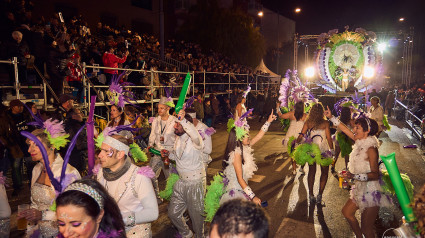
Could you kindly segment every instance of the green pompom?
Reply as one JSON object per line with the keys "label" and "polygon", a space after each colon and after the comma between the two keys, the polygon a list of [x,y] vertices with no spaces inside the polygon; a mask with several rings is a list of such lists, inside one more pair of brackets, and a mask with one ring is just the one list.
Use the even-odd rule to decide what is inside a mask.
{"label": "green pompom", "polygon": [[236,136],[237,140],[242,141],[244,137],[247,133],[247,131],[242,127],[237,127],[236,125],[235,129],[236,127],[235,132],[236,130]]}
{"label": "green pompom", "polygon": [[53,201],[52,205],[49,207],[50,210],[54,212],[56,212],[56,201]]}
{"label": "green pompom", "polygon": [[54,148],[58,150],[62,147],[65,147],[66,145],[69,141],[67,138],[69,137],[69,134],[64,134],[63,136],[59,136],[54,138],[52,138],[50,132],[49,133],[46,129],[45,131],[46,135],[47,133],[48,139],[50,143]]}
{"label": "green pompom", "polygon": [[323,167],[329,166],[330,165],[333,163],[333,158],[325,158],[321,156],[320,158],[316,158],[316,163]]}
{"label": "green pompom", "polygon": [[302,144],[301,144],[296,147],[294,153],[294,157],[293,157],[297,164],[301,165],[302,166],[306,163],[310,164],[308,165],[313,165],[317,158],[321,159],[321,153],[320,149],[318,145],[313,143],[312,144],[306,143]]}
{"label": "green pompom", "polygon": [[205,221],[210,222],[211,222],[220,205],[219,203],[222,196],[225,192],[223,181],[223,177],[221,175],[217,174],[213,177],[213,180],[209,186],[207,186],[207,192],[205,196],[204,203],[204,211],[206,215]]}
{"label": "green pompom", "polygon": [[130,147],[130,151],[132,156],[135,161],[142,162],[146,162],[148,159],[147,155],[141,149],[138,144],[134,143],[133,143],[128,147]]}
{"label": "green pompom", "polygon": [[389,125],[387,115],[384,115],[383,121],[383,125],[387,128],[385,129],[389,131],[391,130],[391,126]]}
{"label": "green pompom", "polygon": [[293,151],[292,146],[292,144],[294,140],[296,140],[295,136],[291,136],[288,141],[287,146],[287,152],[290,157],[291,157],[295,156],[293,155],[294,153],[295,147]]}
{"label": "green pompom", "polygon": [[342,132],[338,132],[336,136],[336,138],[338,142],[339,146],[341,150],[341,156],[344,157],[350,154],[352,150],[352,143],[349,137],[343,133]]}
{"label": "green pompom", "polygon": [[234,122],[235,124],[235,122],[233,118],[229,118],[228,122],[227,123],[227,132],[230,132],[233,127],[235,127]]}
{"label": "green pompom", "polygon": [[164,199],[166,200],[170,200],[171,196],[172,196],[174,184],[179,180],[179,175],[174,173],[171,173],[167,180],[166,186],[164,190],[159,192],[159,196]]}
{"label": "green pompom", "polygon": [[[385,193],[389,193],[393,195],[395,195],[395,190],[391,181],[391,179],[387,170],[383,170],[381,171],[382,175],[382,179],[384,183],[381,187]],[[413,201],[414,195],[414,187],[408,175],[400,173],[402,180],[408,194],[410,201]]]}

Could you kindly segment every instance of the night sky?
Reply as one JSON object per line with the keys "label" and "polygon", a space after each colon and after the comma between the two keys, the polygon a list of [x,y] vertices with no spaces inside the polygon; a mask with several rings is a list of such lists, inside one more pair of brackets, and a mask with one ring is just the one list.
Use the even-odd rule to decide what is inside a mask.
{"label": "night sky", "polygon": [[[425,26],[425,1],[417,0],[407,0],[403,1],[397,0],[365,0],[349,1],[339,0],[341,1],[329,0],[325,1],[321,0],[261,0],[262,4],[266,7],[296,21],[296,29],[299,34],[319,34],[328,30],[337,28],[344,31],[344,26],[349,25],[352,30],[358,27],[377,32],[390,31],[399,30],[410,26],[414,26],[416,31],[422,31]],[[299,6],[302,10],[300,14],[295,14],[294,9]],[[402,24],[397,20],[402,16],[406,19]]]}

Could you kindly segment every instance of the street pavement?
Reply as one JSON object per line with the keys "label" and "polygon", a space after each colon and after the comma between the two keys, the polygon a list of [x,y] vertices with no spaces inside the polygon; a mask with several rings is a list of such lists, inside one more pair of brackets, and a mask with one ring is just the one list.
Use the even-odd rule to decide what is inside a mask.
{"label": "street pavement", "polygon": [[[307,197],[308,192],[307,177],[299,172],[294,177],[291,172],[291,161],[281,152],[283,147],[281,142],[284,136],[279,122],[274,122],[264,137],[253,147],[258,169],[253,178],[249,181],[249,185],[260,199],[268,201],[268,205],[265,209],[270,217],[270,237],[355,237],[341,213],[341,209],[349,197],[349,191],[338,187],[338,180],[330,173],[323,197],[324,205],[309,204]],[[418,144],[417,140],[411,136],[411,132],[403,127],[401,122],[390,120],[392,127],[391,131],[382,133],[379,139],[383,142],[378,152],[382,155],[386,155],[392,152],[396,152],[396,160],[401,173],[406,173],[410,176],[416,192],[425,184],[425,163],[422,149],[404,149],[403,145]],[[394,236],[391,228],[397,228],[401,223],[402,213],[397,203],[390,208],[382,208],[379,213],[379,217],[375,222],[377,237]],[[222,157],[227,143],[227,134],[225,122],[216,128],[217,133],[213,135],[213,150],[211,155],[213,159],[208,168],[208,183],[216,173],[221,170]],[[158,220],[152,223],[153,238],[174,237],[176,231],[167,215],[168,201],[159,205],[160,213]],[[11,187],[8,192],[12,208],[15,218],[17,204],[30,201],[28,191],[21,192],[19,197],[11,198]],[[259,123],[256,119],[248,121],[251,127],[251,137],[257,133],[263,123]],[[22,237],[22,232],[16,232],[16,223],[12,219],[11,237]],[[344,167],[344,159],[340,157],[335,167],[337,171]],[[320,169],[316,171],[315,195],[318,193],[318,183],[320,175]],[[165,181],[163,177],[160,186],[165,187]],[[209,224],[206,224],[206,235],[209,230]],[[303,170],[308,174],[308,165]],[[358,220],[361,216],[357,211]]]}

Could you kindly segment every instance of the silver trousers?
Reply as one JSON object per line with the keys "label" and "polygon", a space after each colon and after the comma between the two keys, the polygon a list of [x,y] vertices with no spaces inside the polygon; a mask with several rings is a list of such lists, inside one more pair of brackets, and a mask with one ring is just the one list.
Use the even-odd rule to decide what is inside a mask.
{"label": "silver trousers", "polygon": [[202,215],[204,212],[204,202],[205,188],[204,184],[203,179],[193,180],[183,180],[181,179],[176,182],[173,189],[173,193],[168,207],[168,215],[172,222],[176,227],[183,238],[191,237],[192,233],[187,224],[183,215],[186,210],[187,210],[192,222],[195,235],[195,237],[200,238],[204,237],[204,218]]}
{"label": "silver trousers", "polygon": [[155,177],[151,179],[153,184],[156,195],[159,199],[159,189],[158,178],[160,175],[162,169],[167,180],[168,176],[169,176],[168,169],[166,169],[161,157],[156,155],[154,155],[150,160],[150,166],[154,172],[155,173]]}

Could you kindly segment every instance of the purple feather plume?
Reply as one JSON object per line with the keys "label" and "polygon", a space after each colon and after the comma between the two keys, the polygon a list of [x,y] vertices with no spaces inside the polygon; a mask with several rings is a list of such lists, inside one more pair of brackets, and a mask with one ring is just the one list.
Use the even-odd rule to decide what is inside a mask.
{"label": "purple feather plume", "polygon": [[278,99],[281,103],[282,108],[283,107],[287,107],[288,105],[288,94],[290,85],[288,79],[284,79],[281,84],[279,92],[280,95]]}
{"label": "purple feather plume", "polygon": [[185,110],[191,107],[196,98],[196,96],[191,96],[186,102],[184,105],[184,110]]}
{"label": "purple feather plume", "polygon": [[249,84],[247,88],[243,93],[243,97],[246,98],[247,94],[251,91],[251,88]]}
{"label": "purple feather plume", "polygon": [[[62,181],[60,182],[62,190],[61,192],[63,192],[64,189],[73,182],[78,179],[76,175],[71,173],[67,174],[64,175],[66,176],[64,176]],[[60,177],[55,178],[59,181],[60,179]]]}
{"label": "purple feather plume", "polygon": [[150,166],[143,166],[138,169],[137,173],[147,177],[150,178],[151,178],[155,177],[155,173],[154,172]]}
{"label": "purple feather plume", "polygon": [[205,139],[206,133],[205,135],[204,131],[200,130],[198,130],[198,132],[202,138],[202,140],[206,140]]}
{"label": "purple feather plume", "polygon": [[255,108],[252,108],[250,109],[242,115],[239,119],[239,120],[243,120],[244,119],[250,115],[254,109]]}
{"label": "purple feather plume", "polygon": [[150,124],[152,124],[156,117],[149,117],[148,122]]}
{"label": "purple feather plume", "polygon": [[44,122],[41,118],[41,116],[37,113],[39,115],[34,115],[31,109],[25,104],[24,105],[30,113],[34,119],[34,121],[32,122],[26,123],[29,125],[35,126],[39,128],[43,128]]}
{"label": "purple feather plume", "polygon": [[142,128],[135,128],[131,127],[137,122],[137,120],[140,116],[141,115],[137,115],[133,122],[127,125],[120,125],[115,127],[114,132],[115,130],[118,134],[121,131],[125,130],[128,131],[134,132],[139,130]]}
{"label": "purple feather plume", "polygon": [[44,122],[43,128],[50,133],[51,137],[54,138],[64,135],[66,133],[63,126],[63,121],[59,122],[58,120],[53,120],[51,117]]}
{"label": "purple feather plume", "polygon": [[206,129],[205,132],[206,135],[209,136],[214,135],[212,134],[216,133],[215,129],[212,127],[210,127]]}

